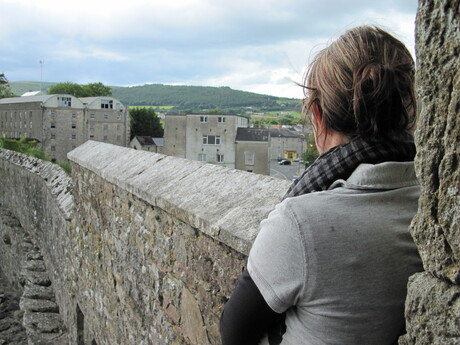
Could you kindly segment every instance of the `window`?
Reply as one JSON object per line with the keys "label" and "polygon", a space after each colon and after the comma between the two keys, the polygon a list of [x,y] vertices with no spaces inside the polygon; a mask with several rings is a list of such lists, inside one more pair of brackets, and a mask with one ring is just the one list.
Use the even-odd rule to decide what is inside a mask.
{"label": "window", "polygon": [[94,130],[94,125],[92,122],[89,127],[90,130]]}
{"label": "window", "polygon": [[72,113],[72,119],[76,119],[77,116],[76,113]]}
{"label": "window", "polygon": [[58,96],[58,106],[61,107],[71,107],[71,97],[66,97]]}
{"label": "window", "polygon": [[104,114],[104,119],[108,119],[109,117],[109,115],[108,114]]}
{"label": "window", "polygon": [[72,124],[71,128],[74,129],[76,128],[76,123],[72,123]]}
{"label": "window", "polygon": [[223,163],[224,161],[224,155],[222,154],[217,154],[217,162],[219,163]]}
{"label": "window", "polygon": [[107,135],[104,135],[103,140],[103,141],[107,141],[107,137],[108,139]]}
{"label": "window", "polygon": [[56,151],[56,146],[51,146],[51,151]]}
{"label": "window", "polygon": [[198,161],[206,161],[206,154],[204,153],[199,153],[198,156]]}
{"label": "window", "polygon": [[94,139],[94,135],[92,133],[90,136],[90,139]]}
{"label": "window", "polygon": [[56,117],[56,113],[55,112],[51,112],[50,116],[51,118],[55,118]]}
{"label": "window", "polygon": [[50,128],[56,128],[56,123],[55,122],[51,122],[50,126],[52,127]]}
{"label": "window", "polygon": [[104,131],[108,130],[108,124],[104,124],[103,127]]}
{"label": "window", "polygon": [[208,116],[200,116],[200,122],[203,123],[207,123],[208,121]]}
{"label": "window", "polygon": [[31,120],[29,128],[32,129],[32,122]]}
{"label": "window", "polygon": [[216,122],[221,123],[225,123],[225,117],[218,117],[218,121]]}
{"label": "window", "polygon": [[50,137],[50,139],[56,139],[56,134],[51,134]]}
{"label": "window", "polygon": [[71,137],[71,139],[75,140],[76,138],[76,134],[72,134]]}
{"label": "window", "polygon": [[101,100],[101,109],[113,109],[113,101],[111,100]]}
{"label": "window", "polygon": [[117,115],[117,119],[120,120],[122,120],[123,114],[122,113],[118,113]]}
{"label": "window", "polygon": [[94,114],[90,114],[90,119],[95,119],[95,114],[93,113]]}
{"label": "window", "polygon": [[203,144],[206,145],[220,145],[221,141],[220,140],[220,136],[216,136],[206,135],[207,136],[203,136]]}
{"label": "window", "polygon": [[249,152],[245,151],[244,153],[245,159],[245,165],[252,166],[254,165],[254,152]]}
{"label": "window", "polygon": [[29,111],[29,118],[31,119],[33,114],[32,111]]}

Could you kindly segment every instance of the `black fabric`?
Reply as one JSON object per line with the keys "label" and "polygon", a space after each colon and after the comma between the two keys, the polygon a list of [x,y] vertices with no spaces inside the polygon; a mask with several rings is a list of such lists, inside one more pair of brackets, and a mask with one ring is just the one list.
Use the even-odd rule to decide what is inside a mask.
{"label": "black fabric", "polygon": [[223,310],[220,322],[220,331],[223,345],[257,345],[270,328],[269,341],[270,345],[279,345],[285,330],[285,323],[284,325],[285,314],[279,314],[273,311],[268,305],[246,269],[243,273],[239,278],[235,290]]}
{"label": "black fabric", "polygon": [[393,142],[389,141],[369,142],[357,139],[335,147],[320,155],[291,186],[283,198],[293,197],[312,192],[325,190],[335,181],[339,179],[347,179],[357,167],[361,163],[377,164],[388,161],[413,161],[416,151],[415,146],[413,142]]}

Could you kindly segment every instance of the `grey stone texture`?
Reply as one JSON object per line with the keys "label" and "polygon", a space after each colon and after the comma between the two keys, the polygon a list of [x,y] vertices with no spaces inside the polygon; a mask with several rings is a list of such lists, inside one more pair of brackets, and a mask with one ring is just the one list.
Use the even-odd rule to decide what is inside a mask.
{"label": "grey stone texture", "polygon": [[[290,182],[207,164],[90,141],[68,154],[73,166],[72,180],[57,166],[5,150],[0,150],[0,178],[6,182],[0,185],[0,202],[12,211],[29,235],[29,250],[39,246],[41,253],[23,250],[24,264],[16,268],[10,258],[10,270],[24,287],[20,305],[24,308],[24,325],[33,344],[66,342],[73,345],[83,341],[88,344],[220,344],[218,326],[221,310],[246,262],[246,256],[259,228],[259,224],[282,197]],[[0,235],[5,246],[11,247],[15,239],[0,228]],[[37,340],[32,337],[34,330],[55,338]],[[54,323],[58,321],[57,309],[65,325]]]}
{"label": "grey stone texture", "polygon": [[[41,344],[54,345],[65,344],[66,336],[58,306],[55,301],[54,292],[41,253],[31,240],[29,235],[21,226],[19,221],[8,210],[5,204],[0,209],[0,233],[4,238],[9,236],[10,240],[1,246],[0,263],[7,263],[4,266],[6,274],[0,278],[8,282],[17,297],[9,300],[20,302],[16,304],[10,304],[9,310],[15,312],[11,315],[0,315],[1,322],[0,339],[4,339],[6,343],[21,344],[22,340],[27,340],[28,345],[37,345]],[[21,320],[23,328],[19,329],[17,324]],[[12,305],[17,309],[11,308]]]}
{"label": "grey stone texture", "polygon": [[406,305],[407,334],[400,339],[400,344],[408,345],[437,344],[460,344],[460,166],[459,144],[460,132],[459,114],[460,106],[460,74],[459,70],[460,42],[460,2],[443,0],[437,1],[420,0],[417,17],[416,30],[417,71],[416,80],[419,114],[418,128],[416,132],[416,141],[418,152],[416,159],[416,167],[422,190],[419,202],[419,209],[410,229],[422,257],[426,272],[416,275],[409,280]]}
{"label": "grey stone texture", "polygon": [[78,270],[80,290],[76,295],[90,333],[101,344],[220,344],[218,324],[222,307],[234,287],[235,281],[245,266],[247,253],[258,231],[260,221],[267,216],[281,198],[289,182],[198,162],[94,142],[88,142],[68,154],[72,165],[72,177],[75,184],[75,228],[71,233],[76,263],[74,267]]}

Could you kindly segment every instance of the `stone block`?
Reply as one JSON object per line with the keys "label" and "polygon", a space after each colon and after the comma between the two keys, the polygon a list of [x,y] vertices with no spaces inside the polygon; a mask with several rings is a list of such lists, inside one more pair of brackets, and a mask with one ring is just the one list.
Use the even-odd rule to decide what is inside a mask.
{"label": "stone block", "polygon": [[47,300],[39,300],[26,298],[22,297],[20,301],[20,306],[21,310],[32,312],[51,313],[59,313],[59,308],[57,304],[53,301]]}
{"label": "stone block", "polygon": [[425,272],[414,275],[410,278],[408,286],[408,295],[406,301],[406,308],[405,312],[407,324],[407,334],[400,338],[399,345],[409,345],[413,344],[422,345],[456,345],[460,344],[459,332],[460,318],[460,286],[452,284],[434,277],[430,274]]}
{"label": "stone block", "polygon": [[460,53],[460,8],[457,1],[442,0],[438,1],[420,0],[418,10],[416,28],[416,37],[417,71],[416,82],[418,98],[418,107],[420,111],[416,137],[417,150],[416,167],[422,190],[419,202],[419,211],[412,224],[411,231],[423,260],[425,269],[435,275],[460,285],[460,149],[458,145],[460,134],[460,71],[458,67],[458,57]]}

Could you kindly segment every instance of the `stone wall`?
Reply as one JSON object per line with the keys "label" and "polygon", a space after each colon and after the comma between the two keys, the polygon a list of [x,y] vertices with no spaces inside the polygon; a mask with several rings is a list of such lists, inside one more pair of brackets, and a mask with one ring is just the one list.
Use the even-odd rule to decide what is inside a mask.
{"label": "stone wall", "polygon": [[438,1],[420,0],[416,26],[417,79],[416,83],[419,102],[419,122],[416,137],[418,152],[416,159],[417,172],[422,188],[418,212],[411,226],[411,231],[421,254],[426,272],[415,275],[410,279],[406,304],[407,335],[400,340],[400,344],[460,344],[460,167],[460,150],[459,146],[460,130],[459,114],[460,106],[460,74],[459,67],[460,45],[460,4],[458,0],[452,1],[442,0]]}
{"label": "stone wall", "polygon": [[28,334],[29,344],[64,344],[67,334],[62,323],[62,315],[67,320],[74,320],[70,307],[73,301],[68,291],[66,278],[70,281],[76,277],[64,277],[67,271],[65,258],[66,242],[63,235],[67,233],[70,219],[72,203],[70,178],[56,165],[10,151],[0,149],[0,207],[0,231],[2,239],[0,243],[0,253],[1,269],[9,283],[22,294],[20,305],[24,315],[23,323]]}
{"label": "stone wall", "polygon": [[[19,242],[29,241],[28,247],[40,248],[56,296],[49,301],[56,302],[65,327],[55,326],[55,345],[65,337],[71,345],[118,344],[220,344],[218,322],[222,308],[245,264],[247,253],[258,231],[260,221],[271,211],[287,189],[289,182],[193,161],[89,141],[69,154],[73,169],[71,180],[58,166],[6,150],[0,150],[0,177],[4,183],[0,187],[2,210],[6,205],[16,223],[10,226],[24,229],[23,239],[16,239],[2,227],[2,240],[7,247],[19,249]],[[29,290],[24,290],[22,305],[25,310],[41,308],[56,309],[51,303],[30,301]],[[20,268],[12,254],[15,250],[11,249],[7,264],[10,282],[17,284]],[[43,267],[26,263],[28,268],[43,271]],[[52,329],[49,324],[41,323],[44,328]]]}
{"label": "stone wall", "polygon": [[222,306],[234,287],[235,280],[245,265],[246,255],[257,232],[260,222],[281,198],[289,183],[271,178],[169,156],[128,149],[95,142],[88,142],[69,154],[73,169],[73,179],[75,184],[76,226],[73,230],[74,258],[78,271],[80,291],[75,293],[85,319],[85,330],[100,344],[220,344],[218,324]]}

